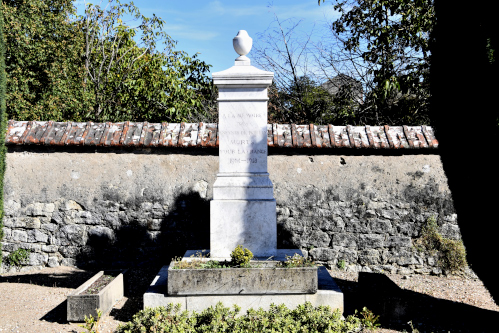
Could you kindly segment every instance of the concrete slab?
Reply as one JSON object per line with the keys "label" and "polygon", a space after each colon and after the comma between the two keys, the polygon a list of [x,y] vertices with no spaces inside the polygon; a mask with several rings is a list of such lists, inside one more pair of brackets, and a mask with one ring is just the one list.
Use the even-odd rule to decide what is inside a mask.
{"label": "concrete slab", "polygon": [[311,302],[313,306],[328,305],[334,309],[339,309],[343,313],[343,293],[323,266],[318,267],[318,291],[314,294],[290,294],[268,295],[200,295],[196,296],[190,295],[186,296],[168,295],[167,291],[168,279],[168,270],[169,266],[163,266],[147,291],[144,295],[144,308],[148,307],[165,306],[170,303],[181,304],[182,310],[195,311],[201,311],[220,302],[229,307],[235,304],[241,307],[241,313],[245,313],[250,308],[262,308],[268,310],[271,303],[278,304],[284,303],[287,307],[292,308],[307,301]]}

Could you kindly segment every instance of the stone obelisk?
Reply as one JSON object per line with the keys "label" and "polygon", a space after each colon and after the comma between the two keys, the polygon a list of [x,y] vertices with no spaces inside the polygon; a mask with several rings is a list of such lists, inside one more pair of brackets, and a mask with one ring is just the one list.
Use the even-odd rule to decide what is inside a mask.
{"label": "stone obelisk", "polygon": [[240,56],[236,58],[234,66],[224,71],[213,73],[213,81],[219,90],[219,171],[213,187],[213,197],[210,208],[210,254],[212,258],[228,258],[232,250],[239,244],[251,250],[256,257],[267,257],[275,255],[277,242],[276,203],[273,193],[273,187],[267,168],[267,88],[272,83],[273,73],[261,70],[250,65],[250,59],[246,56],[252,48],[252,40],[245,30],[241,30],[233,40],[234,49]]}

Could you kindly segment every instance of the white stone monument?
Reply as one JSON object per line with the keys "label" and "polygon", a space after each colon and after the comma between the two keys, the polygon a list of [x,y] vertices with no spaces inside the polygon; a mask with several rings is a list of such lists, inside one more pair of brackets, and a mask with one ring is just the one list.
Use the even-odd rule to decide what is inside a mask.
{"label": "white stone monument", "polygon": [[[343,310],[343,294],[324,267],[313,267],[277,268],[277,261],[302,252],[298,249],[277,249],[276,201],[273,196],[273,188],[267,169],[267,87],[272,83],[273,73],[260,70],[252,66],[246,55],[251,49],[251,38],[242,29],[234,39],[234,48],[239,55],[234,66],[224,71],[213,74],[213,79],[219,90],[219,172],[213,187],[213,198],[210,209],[210,260],[229,259],[231,251],[239,244],[253,251],[254,257],[266,259],[274,255],[274,260],[266,261],[267,267],[261,262],[255,267],[244,268],[192,269],[174,269],[164,265],[144,295],[144,307],[165,306],[170,303],[180,303],[183,310],[201,311],[220,302],[229,307],[235,304],[241,307],[243,313],[249,309],[261,307],[268,310],[271,304],[283,303],[292,308],[305,302],[311,302],[313,306],[326,305]],[[182,260],[189,261],[194,256],[205,251],[188,250]]]}
{"label": "white stone monument", "polygon": [[252,48],[252,40],[245,30],[241,30],[233,40],[233,47],[239,55],[234,66],[224,71],[213,73],[213,81],[219,90],[219,172],[213,187],[213,198],[210,209],[210,257],[215,258],[228,258],[232,250],[238,245],[242,245],[252,251],[255,257],[269,257],[275,255],[277,246],[276,203],[273,194],[273,186],[267,168],[267,88],[272,83],[273,73],[261,70],[250,65],[250,59],[246,56]]}

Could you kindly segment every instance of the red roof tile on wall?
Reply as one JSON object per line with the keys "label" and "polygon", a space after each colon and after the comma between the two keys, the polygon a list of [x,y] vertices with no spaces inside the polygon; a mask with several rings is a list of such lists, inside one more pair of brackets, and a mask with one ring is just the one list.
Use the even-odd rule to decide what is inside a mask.
{"label": "red roof tile on wall", "polygon": [[[155,123],[141,122],[97,123],[89,122],[85,123],[69,122],[37,121],[19,121],[9,120],[6,145],[99,146],[110,147],[218,147],[219,142],[218,131],[218,124],[212,123]],[[322,125],[268,124],[267,133],[268,147],[323,148],[363,148],[386,149],[401,149],[438,148],[438,143],[430,126],[344,126]]]}

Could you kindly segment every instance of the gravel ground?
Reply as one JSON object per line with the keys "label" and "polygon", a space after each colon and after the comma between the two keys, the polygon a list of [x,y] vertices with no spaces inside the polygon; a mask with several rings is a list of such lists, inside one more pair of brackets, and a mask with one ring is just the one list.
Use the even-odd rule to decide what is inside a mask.
{"label": "gravel ground", "polygon": [[[493,329],[488,323],[499,323],[499,309],[480,280],[458,277],[440,277],[416,275],[410,276],[357,273],[334,270],[330,271],[344,293],[345,301],[345,316],[365,306],[380,316],[381,327],[379,333],[411,331],[409,321],[421,332],[497,332],[497,328]],[[76,323],[67,323],[66,318],[66,296],[96,272],[67,267],[57,267],[28,272],[3,274],[0,278],[0,332],[86,332]],[[125,296],[109,313],[104,315],[99,325],[99,333],[113,332],[119,324],[130,320],[135,313],[142,309],[142,295],[158,270],[158,264],[129,269],[125,279]]]}

